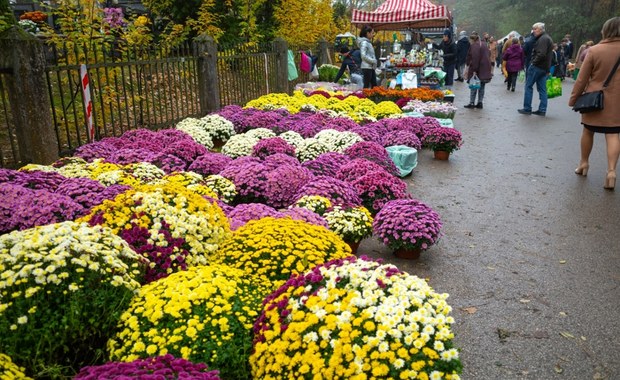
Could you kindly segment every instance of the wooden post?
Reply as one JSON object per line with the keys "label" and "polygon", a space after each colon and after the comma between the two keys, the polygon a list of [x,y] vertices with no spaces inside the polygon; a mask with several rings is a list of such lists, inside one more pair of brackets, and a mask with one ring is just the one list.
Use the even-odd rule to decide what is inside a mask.
{"label": "wooden post", "polygon": [[220,101],[219,80],[217,70],[217,45],[212,37],[207,35],[200,35],[194,39],[195,46],[198,59],[198,82],[200,101],[200,109],[203,116],[216,111],[220,110]]}
{"label": "wooden post", "polygon": [[330,54],[329,47],[329,43],[324,39],[320,39],[319,42],[319,65],[326,64],[332,64],[332,58]]}
{"label": "wooden post", "polygon": [[288,93],[288,45],[286,41],[281,38],[277,38],[274,42],[274,49],[276,53],[276,87],[274,88],[274,92],[281,93]]}
{"label": "wooden post", "polygon": [[8,96],[17,136],[21,164],[35,163],[40,164],[49,164],[58,159],[59,151],[59,145],[52,121],[50,100],[49,100],[45,76],[46,64],[44,51],[41,42],[34,37],[17,26],[13,26],[0,34],[0,68],[6,69],[11,75],[6,76]]}

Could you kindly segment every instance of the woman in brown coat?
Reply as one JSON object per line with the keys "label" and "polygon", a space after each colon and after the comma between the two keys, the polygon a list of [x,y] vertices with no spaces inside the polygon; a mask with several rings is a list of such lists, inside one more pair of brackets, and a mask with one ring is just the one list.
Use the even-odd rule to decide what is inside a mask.
{"label": "woman in brown coat", "polygon": [[[575,173],[586,177],[589,167],[589,158],[593,145],[594,133],[605,133],[608,165],[604,188],[612,190],[615,186],[616,178],[616,167],[620,154],[620,96],[620,73],[616,72],[604,92],[604,110],[581,114],[581,121],[584,126],[581,139],[581,159]],[[603,39],[597,45],[590,47],[573,88],[569,102],[569,106],[573,106],[580,95],[585,92],[591,92],[601,90],[606,79],[620,56],[620,17],[614,17],[605,22],[601,31]]]}
{"label": "woman in brown coat", "polygon": [[[469,83],[471,78],[476,74],[480,81],[480,88],[470,90],[470,103],[464,106],[466,108],[477,108],[482,109],[485,90],[485,84],[491,81],[493,75],[492,72],[493,65],[490,59],[490,53],[489,49],[485,43],[481,41],[477,32],[473,32],[470,36],[470,48],[466,59],[466,63],[468,67],[468,71],[466,75],[467,82]],[[478,102],[476,105],[476,94],[478,97]]]}

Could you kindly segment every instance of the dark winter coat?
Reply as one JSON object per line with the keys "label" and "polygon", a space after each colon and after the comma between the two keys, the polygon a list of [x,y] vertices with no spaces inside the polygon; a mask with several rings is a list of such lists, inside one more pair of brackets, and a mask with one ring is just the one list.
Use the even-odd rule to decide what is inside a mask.
{"label": "dark winter coat", "polygon": [[537,39],[532,52],[531,64],[548,72],[549,72],[552,63],[553,55],[553,42],[550,36],[545,32],[537,38]]}
{"label": "dark winter coat", "polygon": [[513,72],[511,73],[517,72],[523,69],[524,67],[525,56],[524,55],[523,50],[519,44],[514,44],[507,48],[503,55],[503,59],[506,63],[506,68],[507,72]]}
{"label": "dark winter coat", "polygon": [[456,64],[457,58],[457,46],[451,39],[447,41],[443,41],[439,44],[434,44],[435,49],[441,49],[443,53],[443,58],[444,66],[448,66],[451,65]]}
{"label": "dark winter coat", "polygon": [[458,40],[457,45],[457,56],[456,61],[457,65],[464,64],[465,64],[468,51],[469,51],[470,45],[469,38],[466,36],[464,36]]}
{"label": "dark winter coat", "polygon": [[526,70],[529,65],[530,65],[532,53],[534,46],[536,42],[536,38],[534,34],[532,32],[524,41],[523,52],[524,50],[525,60],[525,66]]}
{"label": "dark winter coat", "polygon": [[490,52],[485,42],[477,41],[471,44],[467,57],[466,62],[468,66],[468,71],[465,79],[469,80],[475,72],[479,79],[484,82],[489,82],[492,78],[492,70],[493,66],[490,59]]}

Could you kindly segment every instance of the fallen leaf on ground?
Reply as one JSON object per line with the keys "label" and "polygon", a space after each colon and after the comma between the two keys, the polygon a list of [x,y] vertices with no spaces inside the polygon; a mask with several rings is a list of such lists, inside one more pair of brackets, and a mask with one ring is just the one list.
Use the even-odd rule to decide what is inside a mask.
{"label": "fallen leaf on ground", "polygon": [[571,334],[568,332],[560,332],[560,335],[568,339],[574,339],[575,337]]}
{"label": "fallen leaf on ground", "polygon": [[520,302],[523,303],[528,303],[531,301],[528,299],[520,299]]}
{"label": "fallen leaf on ground", "polygon": [[568,315],[564,312],[559,312],[559,316],[560,315],[564,317]]}
{"label": "fallen leaf on ground", "polygon": [[469,314],[474,314],[477,310],[477,308],[472,306],[473,307],[465,307],[461,309]]}
{"label": "fallen leaf on ground", "polygon": [[584,336],[581,336],[581,338],[584,342],[585,341],[588,339]]}
{"label": "fallen leaf on ground", "polygon": [[566,262],[566,260],[560,260],[559,263],[561,264],[565,264]]}
{"label": "fallen leaf on ground", "polygon": [[560,374],[561,372],[562,374],[563,370],[559,365],[555,365],[554,369],[556,373]]}

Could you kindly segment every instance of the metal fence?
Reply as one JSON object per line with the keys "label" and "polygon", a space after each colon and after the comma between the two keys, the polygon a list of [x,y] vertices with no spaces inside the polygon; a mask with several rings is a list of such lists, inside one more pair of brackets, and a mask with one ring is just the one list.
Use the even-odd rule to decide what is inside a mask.
{"label": "metal fence", "polygon": [[[205,115],[204,104],[201,108],[201,88],[217,86],[219,98],[219,107],[234,104],[242,105],[262,95],[287,88],[290,94],[296,83],[310,80],[307,73],[299,72],[299,79],[287,83],[281,59],[274,43],[242,48],[236,47],[217,46],[217,57],[214,61],[217,83],[205,83],[198,70],[205,60],[194,42],[174,48],[141,48],[128,46],[121,41],[100,41],[86,46],[64,43],[60,46],[47,43],[45,49],[47,89],[40,89],[48,94],[49,104],[40,104],[51,109],[52,121],[58,143],[58,151],[61,156],[71,155],[77,147],[89,142],[81,84],[80,69],[81,64],[87,64],[95,139],[120,135],[127,130],[141,127],[155,129],[170,127],[186,117]],[[0,76],[0,167],[11,168],[22,166],[17,139],[4,83],[10,70]],[[297,68],[300,49],[296,48],[294,52]],[[318,55],[319,48],[314,47]]]}

